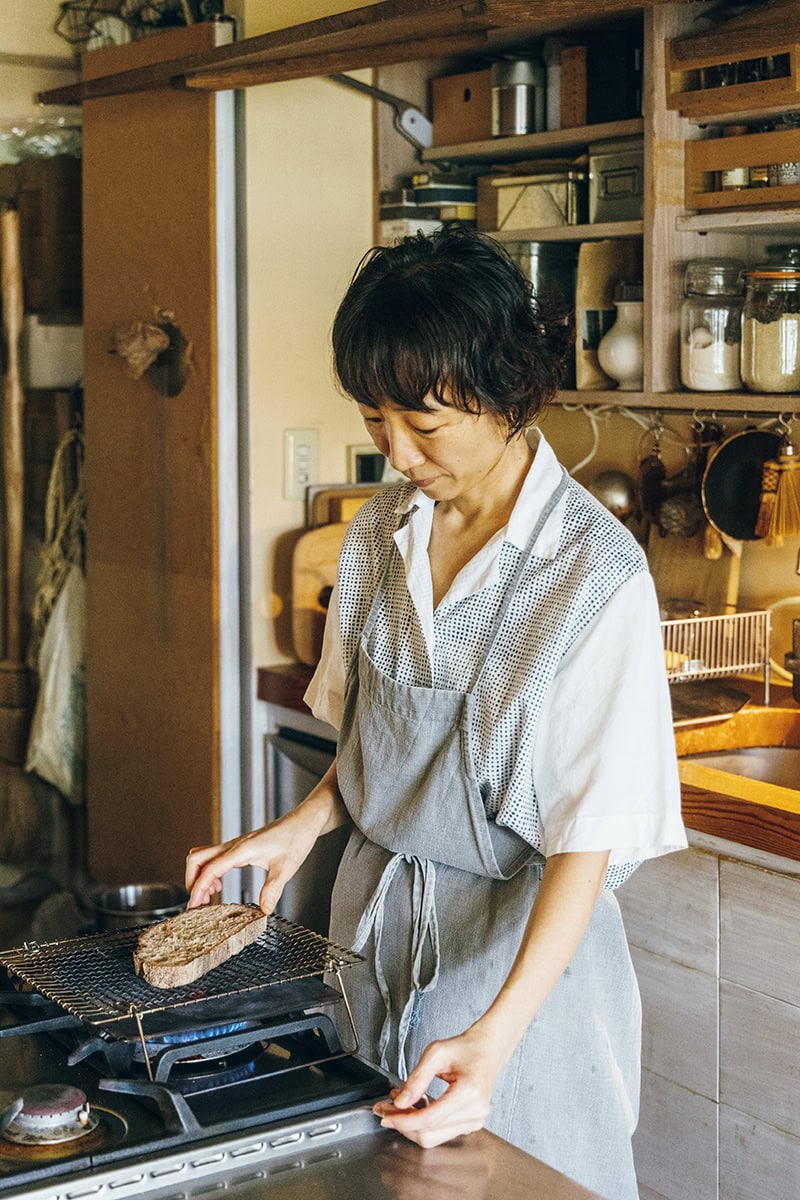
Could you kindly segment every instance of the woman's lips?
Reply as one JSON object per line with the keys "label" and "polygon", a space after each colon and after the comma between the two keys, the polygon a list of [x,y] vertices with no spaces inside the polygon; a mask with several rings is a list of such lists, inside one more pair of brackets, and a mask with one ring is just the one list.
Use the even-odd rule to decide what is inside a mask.
{"label": "woman's lips", "polygon": [[409,481],[418,488],[423,490],[435,483],[438,477],[430,477],[432,478],[420,479],[410,479]]}

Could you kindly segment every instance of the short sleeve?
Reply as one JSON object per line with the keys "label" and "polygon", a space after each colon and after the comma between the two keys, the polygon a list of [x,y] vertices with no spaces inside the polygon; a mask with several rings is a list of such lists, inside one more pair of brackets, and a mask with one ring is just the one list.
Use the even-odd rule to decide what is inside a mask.
{"label": "short sleeve", "polygon": [[338,730],[341,724],[344,704],[345,678],[344,662],[339,613],[339,592],[337,583],[333,588],[329,604],[323,638],[320,660],[303,698],[316,718],[326,722]]}
{"label": "short sleeve", "polygon": [[681,815],[679,778],[657,603],[651,576],[643,571],[623,582],[562,661],[544,703],[533,753],[533,782],[539,810],[543,854],[610,849],[609,869],[682,849],[687,843]]}

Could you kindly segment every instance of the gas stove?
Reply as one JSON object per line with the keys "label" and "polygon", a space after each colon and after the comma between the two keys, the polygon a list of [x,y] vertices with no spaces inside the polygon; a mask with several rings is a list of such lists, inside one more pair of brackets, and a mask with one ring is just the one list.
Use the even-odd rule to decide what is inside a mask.
{"label": "gas stove", "polygon": [[134,977],[131,952],[139,931],[98,935],[0,952],[0,1200],[203,1200],[222,1195],[240,1200],[413,1200],[423,1196],[458,1195],[461,1200],[594,1200],[584,1188],[485,1130],[426,1151],[378,1125],[371,1106],[396,1082],[360,1058],[341,972],[362,960],[309,931],[274,916],[265,934],[239,955],[186,988],[163,992]]}
{"label": "gas stove", "polygon": [[[285,1160],[306,1162],[338,1155],[343,1140],[376,1133],[371,1103],[387,1094],[392,1082],[340,1041],[338,1029],[353,1030],[340,971],[360,960],[309,932],[275,917],[266,935],[236,958],[189,987],[165,993],[134,978],[131,953],[139,931],[92,936],[0,953],[0,1059],[0,1197],[34,1200],[71,1200],[153,1194],[189,1197],[211,1177],[266,1176]],[[340,987],[332,987],[321,975],[332,971]]]}

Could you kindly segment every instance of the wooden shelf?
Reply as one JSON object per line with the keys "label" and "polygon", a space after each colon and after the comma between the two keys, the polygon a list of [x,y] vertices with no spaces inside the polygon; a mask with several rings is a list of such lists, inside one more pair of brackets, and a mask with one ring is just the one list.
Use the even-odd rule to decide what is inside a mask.
{"label": "wooden shelf", "polygon": [[517,136],[492,138],[479,141],[430,147],[422,151],[421,160],[431,162],[452,161],[497,163],[529,158],[556,156],[560,153],[581,151],[594,142],[617,138],[642,136],[644,127],[642,118],[632,119]]}
{"label": "wooden shelf", "polygon": [[677,216],[675,225],[677,232],[697,232],[701,233],[716,232],[747,234],[769,231],[777,226],[800,229],[800,210],[796,208],[779,210],[757,209],[742,209],[723,211],[685,214]]}
{"label": "wooden shelf", "polygon": [[643,233],[643,222],[639,220],[624,221],[541,228],[540,227],[509,230],[485,231],[491,237],[500,242],[520,241],[558,242],[600,240],[611,238],[624,238],[641,237]]}
{"label": "wooden shelf", "polygon": [[[572,0],[565,14],[565,0],[538,0],[534,15],[531,5],[520,0],[485,0],[471,7],[454,0],[377,0],[357,6],[199,53],[177,53],[171,58],[96,78],[83,78],[79,83],[42,92],[38,98],[41,104],[79,104],[89,99],[169,87],[214,91],[245,88],[271,82],[326,76],[352,70],[488,52],[495,37],[498,46],[522,26],[526,34],[540,37],[552,29],[593,24],[599,16],[641,11],[641,0],[597,0],[590,15]],[[645,8],[660,2],[647,0]]]}
{"label": "wooden shelf", "polygon": [[579,405],[588,407],[611,405],[633,409],[664,410],[691,412],[695,411],[739,414],[764,413],[785,413],[795,411],[800,403],[800,396],[796,393],[779,394],[702,392],[685,391],[671,392],[640,392],[616,390],[588,391],[565,390],[560,391],[554,403],[559,406]]}

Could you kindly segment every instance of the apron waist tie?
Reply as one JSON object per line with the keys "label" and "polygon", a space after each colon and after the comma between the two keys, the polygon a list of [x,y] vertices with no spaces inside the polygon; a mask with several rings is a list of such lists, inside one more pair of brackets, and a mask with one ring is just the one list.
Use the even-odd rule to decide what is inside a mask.
{"label": "apron waist tie", "polygon": [[[413,868],[412,909],[411,975],[409,992],[398,1025],[397,1076],[403,1081],[407,1074],[405,1046],[417,997],[434,989],[438,982],[440,963],[439,929],[435,903],[435,866],[432,861],[414,855],[394,854],[389,860],[359,922],[352,949],[359,953],[367,943],[370,934],[374,932],[374,961],[375,975],[386,1012],[378,1045],[381,1069],[390,1071],[387,1054],[392,1022],[391,994],[381,960],[381,948],[385,905],[390,886],[402,862]],[[429,977],[423,982],[422,969],[426,941],[430,942],[433,962]]]}

